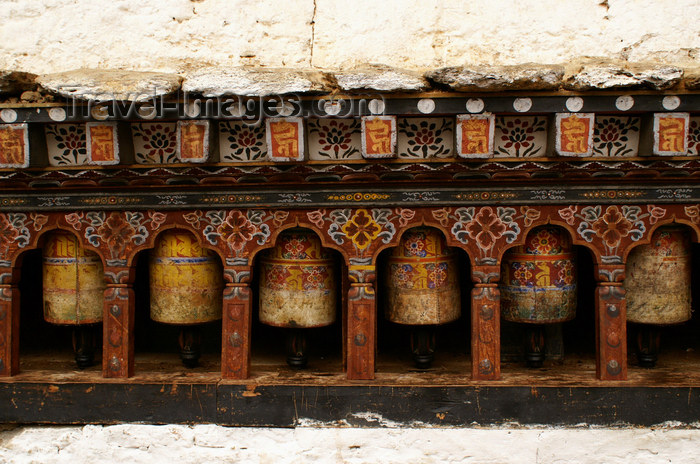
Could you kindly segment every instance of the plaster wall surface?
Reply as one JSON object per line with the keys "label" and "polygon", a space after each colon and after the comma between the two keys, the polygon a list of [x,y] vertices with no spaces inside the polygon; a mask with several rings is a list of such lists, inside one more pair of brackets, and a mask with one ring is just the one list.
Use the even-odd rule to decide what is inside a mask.
{"label": "plaster wall surface", "polygon": [[652,61],[675,64],[700,62],[699,0],[659,0],[651,2],[632,0],[470,0],[426,0],[358,0],[351,2],[332,0],[170,0],[163,2],[143,2],[139,0],[90,1],[32,0],[1,0],[0,5],[0,68],[42,74],[87,67],[183,73],[205,66],[251,66],[330,69],[344,69],[358,64],[379,63],[413,70],[453,65],[544,63],[566,63],[584,56],[602,56],[621,61]]}
{"label": "plaster wall surface", "polygon": [[300,427],[293,429],[229,428],[212,425],[170,425],[158,426],[126,424],[110,426],[58,427],[22,427],[0,433],[0,461],[6,464],[123,462],[153,464],[223,462],[268,463],[381,463],[385,464],[432,463],[469,463],[490,464],[526,463],[591,464],[643,463],[647,464],[696,462],[697,442],[700,437],[700,431],[680,429],[563,429],[551,428],[531,429],[509,428],[493,429],[455,428],[410,429],[404,428],[334,428]]}

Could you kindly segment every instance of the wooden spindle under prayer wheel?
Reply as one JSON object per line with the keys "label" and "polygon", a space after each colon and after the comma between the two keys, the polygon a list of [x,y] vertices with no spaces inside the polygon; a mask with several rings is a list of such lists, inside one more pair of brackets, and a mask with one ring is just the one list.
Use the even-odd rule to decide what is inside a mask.
{"label": "wooden spindle under prayer wheel", "polygon": [[73,345],[76,364],[81,369],[91,366],[94,362],[95,341],[96,337],[95,325],[102,322],[105,285],[102,261],[98,255],[81,247],[75,236],[62,230],[51,233],[47,238],[43,250],[43,295],[44,317],[46,321],[53,324],[73,326]]}
{"label": "wooden spindle under prayer wheel", "polygon": [[314,233],[300,229],[290,229],[280,234],[275,247],[267,251],[261,259],[260,290],[259,295],[259,314],[260,322],[267,325],[291,329],[287,335],[287,363],[293,368],[304,368],[308,362],[305,329],[328,326],[336,321],[337,294],[336,290],[337,282],[334,261],[328,251],[322,247],[320,240]]}
{"label": "wooden spindle under prayer wheel", "polygon": [[527,324],[525,339],[526,360],[528,367],[541,367],[545,356],[544,324],[561,323],[575,318],[577,297],[576,266],[570,238],[566,232],[554,226],[544,226],[533,229],[528,235],[525,244],[510,251],[504,258],[502,266],[502,282],[500,287],[502,316],[508,321]]}
{"label": "wooden spindle under prayer wheel", "polygon": [[179,341],[181,360],[186,367],[196,367],[201,354],[201,335],[198,325],[222,319],[223,271],[219,260],[215,253],[201,247],[195,238],[187,232],[175,230],[163,233],[159,238],[151,254],[149,263],[150,285],[150,318],[156,322],[181,326]]}
{"label": "wooden spindle under prayer wheel", "polygon": [[435,326],[455,321],[461,315],[460,291],[456,256],[447,246],[443,236],[438,230],[426,227],[416,227],[405,232],[399,244],[389,257],[385,274],[386,300],[385,316],[391,322],[413,326],[411,333],[411,349],[415,365],[421,369],[428,369],[433,362],[435,349]]}
{"label": "wooden spindle under prayer wheel", "polygon": [[638,324],[636,328],[636,344],[638,361],[641,367],[654,367],[658,358],[660,342],[660,327],[685,322],[691,318],[691,266],[690,239],[688,231],[682,227],[669,226],[661,227],[655,231],[649,244],[636,247],[630,253],[627,259],[624,287],[626,292],[627,321]]}

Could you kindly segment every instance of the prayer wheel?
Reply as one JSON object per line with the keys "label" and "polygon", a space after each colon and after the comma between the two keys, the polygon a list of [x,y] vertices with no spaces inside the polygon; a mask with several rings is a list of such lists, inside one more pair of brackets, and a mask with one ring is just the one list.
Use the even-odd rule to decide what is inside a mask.
{"label": "prayer wheel", "polygon": [[459,280],[456,255],[447,247],[442,233],[435,229],[424,227],[416,227],[405,232],[400,242],[389,257],[385,274],[386,304],[385,316],[390,322],[415,326],[411,334],[411,345],[414,361],[419,368],[429,368],[432,362],[435,348],[435,326],[457,320],[461,313]]}
{"label": "prayer wheel", "polygon": [[312,232],[301,229],[290,229],[280,234],[275,247],[265,253],[261,260],[259,303],[259,319],[263,324],[290,329],[287,340],[287,362],[291,367],[300,368],[305,367],[308,361],[305,332],[299,329],[322,327],[335,323],[336,318],[337,297],[336,288],[337,283],[334,260],[327,250],[323,248],[318,237]]}
{"label": "prayer wheel", "polygon": [[77,365],[81,368],[89,367],[94,361],[95,330],[93,325],[102,322],[105,285],[102,261],[98,255],[83,248],[72,233],[57,231],[48,235],[43,248],[43,297],[44,317],[46,321],[53,324],[73,326],[73,343]]}
{"label": "prayer wheel", "polygon": [[639,363],[644,367],[653,367],[657,361],[660,339],[660,331],[658,326],[677,324],[688,321],[691,317],[691,266],[690,237],[687,229],[677,226],[665,226],[655,231],[649,244],[636,247],[630,253],[627,259],[624,287],[626,291],[627,321],[637,324],[637,352]]}
{"label": "prayer wheel", "polygon": [[196,367],[200,356],[201,336],[197,325],[218,320],[222,318],[223,280],[223,272],[218,258],[213,252],[201,247],[195,238],[188,232],[175,230],[163,233],[159,238],[151,254],[149,264],[150,286],[150,318],[157,322],[182,326],[179,342],[182,361],[188,367]]}
{"label": "prayer wheel", "polygon": [[544,324],[561,323],[575,318],[577,297],[576,274],[575,260],[569,235],[563,230],[554,226],[543,226],[534,229],[528,234],[525,244],[510,251],[504,259],[502,266],[502,282],[500,287],[502,316],[508,321],[528,324],[526,339],[526,359],[530,367],[540,367],[544,359]]}

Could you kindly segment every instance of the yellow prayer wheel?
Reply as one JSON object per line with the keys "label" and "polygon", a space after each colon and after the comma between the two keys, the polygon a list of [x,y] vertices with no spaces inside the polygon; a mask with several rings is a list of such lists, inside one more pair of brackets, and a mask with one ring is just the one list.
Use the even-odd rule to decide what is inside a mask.
{"label": "yellow prayer wheel", "polygon": [[327,326],[335,322],[337,301],[336,292],[337,281],[332,257],[322,246],[318,237],[312,232],[299,229],[291,229],[280,234],[274,247],[261,258],[259,305],[259,318],[262,323],[273,326],[292,328],[309,328]]}
{"label": "yellow prayer wheel", "polygon": [[447,246],[443,236],[438,230],[426,227],[418,227],[406,231],[388,259],[387,269],[385,273],[386,305],[386,318],[391,322],[409,325],[433,325],[449,323],[459,318],[461,313],[460,298],[460,287],[458,283],[458,273],[456,256]]}
{"label": "yellow prayer wheel", "polygon": [[534,229],[528,234],[525,244],[510,251],[504,259],[502,264],[501,311],[504,319],[514,322],[539,324],[564,322],[575,318],[577,295],[575,260],[570,239],[565,230],[552,226],[543,226]]}
{"label": "yellow prayer wheel", "polygon": [[222,319],[223,277],[220,262],[214,253],[200,246],[196,239],[188,232],[175,230],[163,233],[159,238],[151,255],[149,264],[150,278],[150,311],[151,319],[158,322],[169,324],[187,325],[204,323]]}
{"label": "yellow prayer wheel", "polygon": [[98,255],[81,247],[75,236],[69,232],[57,231],[52,233],[47,237],[43,251],[43,291],[44,317],[47,322],[55,324],[68,325],[95,324],[102,321],[105,284],[102,262]]}
{"label": "yellow prayer wheel", "polygon": [[690,237],[688,231],[682,227],[669,226],[660,228],[655,231],[649,244],[636,247],[630,253],[627,259],[624,287],[626,291],[627,317],[628,322],[665,325],[681,323],[691,319],[691,268]]}

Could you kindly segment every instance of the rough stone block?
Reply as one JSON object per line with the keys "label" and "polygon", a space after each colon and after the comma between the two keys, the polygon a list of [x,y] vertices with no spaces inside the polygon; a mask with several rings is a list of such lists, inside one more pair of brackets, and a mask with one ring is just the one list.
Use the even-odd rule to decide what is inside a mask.
{"label": "rough stone block", "polygon": [[117,134],[117,122],[88,122],[86,125],[86,143],[88,159],[88,164],[103,165],[111,165],[118,164],[120,160],[119,155],[119,146]]}
{"label": "rough stone block", "polygon": [[654,155],[665,156],[675,156],[686,155],[688,151],[689,113],[655,113],[653,117],[653,146],[652,151]]}
{"label": "rough stone block", "polygon": [[358,91],[365,90],[388,91],[393,92],[404,91],[408,92],[425,90],[428,86],[426,80],[418,72],[404,70],[382,65],[366,65],[350,69],[333,73],[333,76],[341,90],[346,91]]}
{"label": "rough stone block", "polygon": [[335,160],[362,159],[361,150],[361,122],[357,119],[352,118],[348,119],[308,119],[308,132],[309,156],[311,160]]}
{"label": "rough stone block", "polygon": [[493,156],[494,150],[495,116],[489,113],[481,113],[483,114],[461,115],[457,115],[456,130],[456,150],[459,157],[464,158],[488,158]]}
{"label": "rough stone block", "polygon": [[0,124],[0,167],[5,168],[25,168],[29,166],[29,155],[28,124]]}
{"label": "rough stone block", "polygon": [[595,123],[593,139],[593,156],[616,157],[634,157],[638,155],[640,134],[640,118],[636,117],[603,115],[597,115],[595,119]]}
{"label": "rough stone block", "polygon": [[454,136],[454,124],[452,118],[398,118],[398,158],[422,159],[431,158],[447,158],[453,156]]}
{"label": "rough stone block", "polygon": [[688,143],[688,154],[692,156],[700,155],[700,116],[695,116],[689,118]]}
{"label": "rough stone block", "polygon": [[177,122],[177,154],[178,158],[181,162],[194,163],[202,163],[208,161],[209,157],[210,137],[210,129],[208,121],[195,120],[183,121],[182,120]]}
{"label": "rough stone block", "polygon": [[85,124],[49,124],[45,126],[46,141],[49,163],[52,166],[78,166],[88,164]]}
{"label": "rough stone block", "polygon": [[495,157],[513,157],[517,158],[545,156],[547,148],[547,118],[540,116],[519,116],[515,117],[505,116],[496,117],[495,130]]}
{"label": "rough stone block", "polygon": [[595,123],[595,115],[592,113],[558,113],[555,117],[555,150],[561,156],[571,156],[584,157],[591,156],[593,152],[593,135]]}
{"label": "rough stone block", "polygon": [[159,122],[155,123],[135,123],[131,125],[131,130],[136,162],[140,164],[165,164],[177,162],[177,123],[168,123]]}
{"label": "rough stone block", "polygon": [[432,70],[426,73],[426,78],[439,85],[445,85],[455,91],[492,91],[515,90],[553,90],[560,87],[564,73],[564,67],[557,65],[543,65],[531,63],[526,63],[521,65],[507,66],[486,66],[448,67]]}
{"label": "rough stone block", "polygon": [[219,127],[219,146],[221,162],[255,162],[266,161],[267,157],[267,147],[265,137],[265,127],[260,120],[252,121],[235,120],[220,122]]}
{"label": "rough stone block", "polygon": [[362,156],[369,159],[387,158],[391,158],[395,157],[397,134],[397,122],[395,116],[362,116]]}
{"label": "rough stone block", "polygon": [[266,138],[268,150],[268,159],[275,162],[299,162],[304,161],[305,155],[304,145],[305,143],[303,118],[295,117],[290,117],[286,118],[270,118],[266,119]]}

